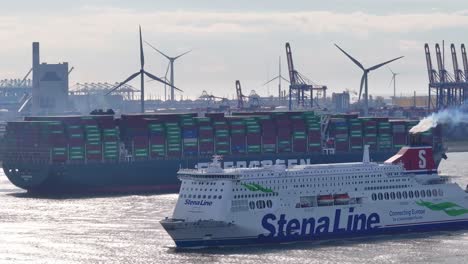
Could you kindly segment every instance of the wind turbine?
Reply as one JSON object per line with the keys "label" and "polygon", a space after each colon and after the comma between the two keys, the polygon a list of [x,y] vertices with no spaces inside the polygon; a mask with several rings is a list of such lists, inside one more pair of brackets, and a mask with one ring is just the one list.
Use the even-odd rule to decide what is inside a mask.
{"label": "wind turbine", "polygon": [[277,79],[278,79],[279,83],[278,84],[278,99],[281,100],[281,80],[283,80],[287,82],[290,82],[282,76],[281,65],[281,55],[279,58],[279,72],[277,76],[263,84],[263,86],[266,85],[271,82]]}
{"label": "wind turbine", "polygon": [[117,85],[117,86],[113,88],[108,92],[105,94],[107,95],[113,92],[122,86],[135,78],[139,75],[140,75],[141,83],[141,95],[140,99],[141,103],[141,113],[145,112],[144,102],[145,103],[144,94],[145,96],[144,89],[144,75],[145,75],[154,80],[168,85],[175,89],[181,91],[181,90],[177,88],[163,80],[144,70],[144,54],[143,50],[142,39],[141,26],[139,26],[139,31],[140,53],[140,63],[141,67],[139,71],[131,75],[125,80]]}
{"label": "wind turbine", "polygon": [[393,81],[393,98],[392,102],[394,105],[394,103],[396,96],[396,76],[400,74],[401,73],[396,73],[392,71],[390,67],[388,67],[389,70],[392,74],[392,78],[389,85],[391,85]]}
{"label": "wind turbine", "polygon": [[174,62],[179,58],[185,55],[190,52],[192,51],[190,50],[185,52],[177,56],[173,57],[171,57],[165,54],[156,48],[146,41],[144,42],[151,47],[153,49],[169,60],[169,66],[171,70],[170,80],[171,86],[171,93],[170,100],[174,102]]}
{"label": "wind turbine", "polygon": [[364,85],[365,93],[364,100],[365,106],[364,111],[364,115],[367,116],[369,107],[368,102],[369,97],[368,92],[368,73],[381,67],[389,63],[404,57],[405,56],[401,56],[382,63],[373,66],[369,68],[364,68],[364,66],[358,61],[350,55],[347,53],[336,44],[334,45],[341,51],[352,61],[360,68],[363,70],[363,74],[361,78],[360,88],[359,92],[359,96],[358,100],[360,101],[361,96]]}

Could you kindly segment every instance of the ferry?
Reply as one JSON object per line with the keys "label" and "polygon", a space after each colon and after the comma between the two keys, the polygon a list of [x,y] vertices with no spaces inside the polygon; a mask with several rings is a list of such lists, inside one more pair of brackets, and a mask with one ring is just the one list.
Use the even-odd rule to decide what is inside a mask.
{"label": "ferry", "polygon": [[167,217],[160,222],[179,248],[194,248],[298,242],[411,232],[468,228],[468,193],[446,176],[439,175],[432,154],[432,146],[404,146],[397,154],[382,163],[372,162],[369,157],[369,148],[365,146],[362,162],[333,164],[297,165],[286,168],[283,164],[252,168],[221,168],[219,155],[205,168],[179,169],[178,178],[182,181],[178,199],[172,217]]}

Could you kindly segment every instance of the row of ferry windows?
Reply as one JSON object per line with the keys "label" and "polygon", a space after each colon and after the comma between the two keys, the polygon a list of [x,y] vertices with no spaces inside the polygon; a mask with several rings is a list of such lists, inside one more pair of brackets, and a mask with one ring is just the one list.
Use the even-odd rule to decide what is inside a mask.
{"label": "row of ferry windows", "polygon": [[192,194],[194,195],[190,194],[181,194],[182,198],[192,198],[196,199],[194,198],[201,199],[222,199],[222,196],[220,195],[202,195],[198,194],[200,195]]}
{"label": "row of ferry windows", "polygon": [[250,201],[249,203],[249,207],[251,210],[258,209],[263,209],[267,207],[268,208],[272,208],[272,201],[270,200],[265,201],[263,200],[259,200],[255,202],[254,201]]}
{"label": "row of ferry windows", "polygon": [[396,199],[419,198],[443,196],[443,192],[440,188],[439,190],[433,189],[432,191],[430,190],[423,190],[419,191],[417,190],[413,192],[414,191],[393,192],[377,193],[379,194],[373,193],[372,196],[372,200],[390,200],[388,199],[394,200]]}
{"label": "row of ferry windows", "polygon": [[364,190],[376,190],[389,189],[406,188],[411,186],[407,185],[390,185],[388,186],[379,186],[365,187]]}
{"label": "row of ferry windows", "polygon": [[259,193],[255,194],[251,194],[239,195],[234,195],[234,199],[247,198],[252,198],[265,197],[278,196],[278,193]]}
{"label": "row of ferry windows", "polygon": [[[197,182],[193,181],[189,183],[192,185],[216,185],[216,182],[207,182],[199,181]],[[221,185],[224,185],[224,182],[222,182]]]}
{"label": "row of ferry windows", "polygon": [[[187,186],[187,188],[183,188],[181,189],[182,191],[185,190],[190,191],[188,190],[192,191],[196,191],[200,190],[201,191],[206,191],[204,192],[208,191],[208,189],[206,187],[205,189],[199,188],[201,189],[195,188],[190,188],[190,190]],[[219,191],[217,190],[219,189],[214,189],[215,192]],[[209,189],[210,192],[211,191],[213,191],[213,189]],[[220,189],[221,192],[223,192],[223,189]]]}

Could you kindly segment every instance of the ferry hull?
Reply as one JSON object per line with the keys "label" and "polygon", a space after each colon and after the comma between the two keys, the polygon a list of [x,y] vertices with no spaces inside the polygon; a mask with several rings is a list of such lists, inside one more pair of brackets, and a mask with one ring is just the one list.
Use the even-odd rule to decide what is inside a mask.
{"label": "ferry hull", "polygon": [[[209,247],[240,246],[256,244],[275,244],[301,242],[314,242],[347,238],[365,237],[416,232],[423,232],[468,229],[468,212],[457,216],[451,216],[439,210],[429,209],[415,203],[410,206],[401,207],[400,203],[393,205],[389,204],[385,205],[389,210],[365,210],[355,207],[333,207],[337,210],[340,210],[341,216],[336,219],[336,211],[330,215],[330,210],[324,209],[313,212],[297,209],[301,212],[275,212],[274,215],[278,216],[282,214],[287,216],[281,232],[276,225],[275,233],[271,232],[274,225],[283,218],[278,217],[273,221],[269,220],[265,223],[265,217],[268,213],[256,216],[252,215],[245,217],[240,216],[234,220],[232,224],[216,228],[211,228],[206,224],[194,223],[195,227],[185,228],[191,223],[180,223],[180,228],[176,228],[165,220],[160,222],[173,239],[178,248],[198,248]],[[359,223],[355,226],[349,222],[349,215],[343,215],[342,212],[349,212],[349,208],[354,208],[355,212],[351,213],[352,219],[357,215],[364,215],[368,216],[375,214],[379,216],[379,221],[374,221],[371,225],[364,226]],[[304,219],[310,220],[312,217],[315,222],[315,227],[319,226],[320,219],[330,219],[329,225],[325,225],[322,229],[304,233],[302,226],[293,226],[290,222],[299,219],[299,225],[303,224]],[[404,212],[418,212],[414,217],[398,217],[392,216],[393,213]],[[457,205],[463,204],[465,209],[468,204],[464,201],[458,201]],[[440,199],[431,201],[436,204],[441,203]],[[241,222],[242,218],[251,219],[247,222]],[[311,230],[308,225],[306,230]],[[257,217],[253,221],[252,217]]]}
{"label": "ferry hull", "polygon": [[[167,159],[111,163],[61,164],[27,163],[4,160],[3,169],[6,175],[13,184],[30,192],[45,193],[118,192],[177,192],[181,183],[177,178],[177,171],[181,168],[194,168],[197,164],[209,162],[211,156],[201,158]],[[346,152],[333,155],[311,154],[270,154],[235,156],[224,156],[224,163],[233,166],[259,166],[265,161],[275,163],[278,159],[287,164],[293,164],[308,163],[312,164],[329,163],[357,162],[362,160],[362,152]],[[387,151],[372,152],[373,161],[383,161],[392,156],[395,152]]]}

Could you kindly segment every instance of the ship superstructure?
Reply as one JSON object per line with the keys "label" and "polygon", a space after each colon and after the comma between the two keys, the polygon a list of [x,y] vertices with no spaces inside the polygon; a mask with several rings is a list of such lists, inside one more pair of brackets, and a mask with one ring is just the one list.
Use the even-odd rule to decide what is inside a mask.
{"label": "ship superstructure", "polygon": [[178,247],[201,247],[290,242],[361,236],[423,230],[458,228],[468,226],[468,194],[449,179],[438,175],[432,155],[432,148],[428,146],[403,147],[395,156],[382,163],[370,162],[367,150],[365,151],[363,162],[335,164],[299,165],[288,168],[276,165],[254,168],[240,168],[222,169],[217,159],[206,168],[194,170],[181,169],[178,174],[182,183],[178,200],[172,217],[160,221]]}

